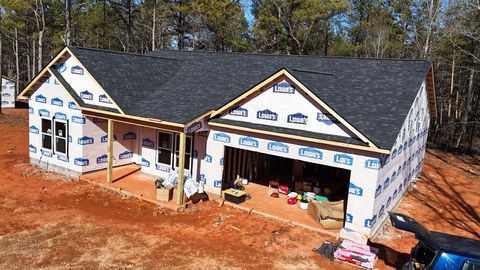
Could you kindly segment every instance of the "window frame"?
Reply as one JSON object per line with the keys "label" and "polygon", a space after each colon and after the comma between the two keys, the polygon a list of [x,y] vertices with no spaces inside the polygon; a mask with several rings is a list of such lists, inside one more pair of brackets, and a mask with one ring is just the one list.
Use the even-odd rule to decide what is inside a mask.
{"label": "window frame", "polygon": [[[185,149],[185,156],[188,156],[189,158],[185,160],[184,169],[185,170],[189,172],[191,172],[192,171],[193,161],[194,136],[190,135],[186,135],[186,140],[190,139],[190,149]],[[175,133],[174,150],[174,169],[178,169],[178,160],[179,154],[177,154],[177,144],[179,147],[179,142],[180,135],[179,133]],[[188,163],[188,169],[186,168],[185,167]]]}
{"label": "window frame", "polygon": [[[167,166],[172,167],[173,155],[174,139],[173,134],[174,136],[173,132],[165,131],[161,130],[157,130],[156,135],[156,159],[156,164],[166,165]],[[168,134],[170,137],[171,144],[170,148],[168,148],[160,146],[160,142],[159,137],[161,133],[166,134]],[[159,151],[160,149],[170,151],[170,160],[169,164],[164,163],[159,161]]]}
{"label": "window frame", "polygon": [[[53,148],[54,153],[58,152],[58,153],[68,156],[69,151],[68,142],[69,128],[68,130],[69,125],[68,120],[59,120],[54,117],[52,118],[53,122],[53,131],[54,129],[53,138]],[[65,124],[65,137],[57,136],[57,122]],[[65,140],[65,152],[58,151],[57,148],[57,137]]]}
{"label": "window frame", "polygon": [[[53,135],[52,130],[54,131],[53,123],[52,119],[41,117],[40,134],[41,132],[41,148],[47,150],[52,151],[52,154],[54,150],[53,149]],[[44,120],[49,121],[50,121],[50,133],[44,132]],[[46,136],[50,137],[50,148],[45,147],[44,142],[44,136]]]}

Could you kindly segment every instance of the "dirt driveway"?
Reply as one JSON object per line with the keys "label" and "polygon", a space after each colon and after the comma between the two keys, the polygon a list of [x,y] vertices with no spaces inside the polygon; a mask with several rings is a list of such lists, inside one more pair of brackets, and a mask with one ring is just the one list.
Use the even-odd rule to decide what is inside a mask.
{"label": "dirt driveway", "polygon": [[[83,182],[68,180],[56,174],[39,171],[28,163],[28,127],[26,111],[8,110],[0,118],[0,269],[21,269],[32,268],[55,269],[160,269],[359,269],[341,263],[325,260],[310,250],[321,244],[325,238],[317,233],[224,207],[220,208],[216,203],[199,204],[180,213],[175,213],[132,198],[126,198]],[[400,211],[409,213],[433,229],[452,232],[478,238],[474,233],[480,231],[478,214],[480,202],[478,182],[480,167],[477,160],[436,152],[428,155],[424,176],[399,207]],[[388,227],[376,240],[383,248],[384,254],[377,265],[378,269],[395,269],[387,265],[399,264],[415,241],[412,235],[401,233]],[[434,156],[439,154],[446,162]],[[467,164],[476,161],[476,165]]]}

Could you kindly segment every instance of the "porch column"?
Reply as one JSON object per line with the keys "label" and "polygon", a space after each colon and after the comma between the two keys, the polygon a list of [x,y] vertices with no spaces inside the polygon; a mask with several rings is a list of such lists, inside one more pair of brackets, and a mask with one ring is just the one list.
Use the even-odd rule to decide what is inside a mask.
{"label": "porch column", "polygon": [[184,167],[185,161],[186,139],[186,135],[184,132],[180,132],[179,140],[180,138],[179,147],[179,154],[178,175],[178,181],[177,192],[176,196],[178,205],[183,205],[184,203]]}
{"label": "porch column", "polygon": [[113,171],[113,150],[114,130],[114,122],[110,119],[108,119],[108,133],[107,152],[107,181],[108,183],[112,183]]}

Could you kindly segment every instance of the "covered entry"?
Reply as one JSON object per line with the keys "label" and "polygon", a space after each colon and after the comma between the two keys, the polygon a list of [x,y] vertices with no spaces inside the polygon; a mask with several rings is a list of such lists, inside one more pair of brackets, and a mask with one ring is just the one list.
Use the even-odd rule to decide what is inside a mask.
{"label": "covered entry", "polygon": [[277,156],[252,151],[229,147],[225,147],[223,180],[222,185],[222,189],[228,189],[238,177],[246,178],[251,182],[264,186],[268,186],[273,182],[277,182],[281,185],[287,186],[291,190],[297,192],[310,191],[326,197],[331,201],[342,200],[347,201],[350,178],[350,170],[344,169]]}

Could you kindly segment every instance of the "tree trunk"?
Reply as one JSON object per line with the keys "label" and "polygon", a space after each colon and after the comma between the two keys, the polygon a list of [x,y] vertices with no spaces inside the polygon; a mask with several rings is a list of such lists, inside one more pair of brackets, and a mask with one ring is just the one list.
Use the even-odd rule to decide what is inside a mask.
{"label": "tree trunk", "polygon": [[152,27],[152,51],[154,51],[156,46],[155,40],[156,32],[156,0],[154,0],[153,6],[153,10]]}
{"label": "tree trunk", "polygon": [[39,73],[42,70],[43,66],[43,45],[45,30],[46,26],[45,17],[44,11],[43,0],[39,0],[39,9],[40,15],[39,13],[41,24],[41,29],[39,29],[38,46],[38,69]]}
{"label": "tree trunk", "polygon": [[15,46],[14,52],[15,56],[16,70],[16,97],[19,93],[20,78],[19,61],[19,54],[18,35],[18,30],[19,29],[15,28],[15,42],[14,40]]}
{"label": "tree trunk", "polygon": [[66,23],[65,36],[65,44],[66,46],[70,46],[71,44],[71,0],[65,0],[65,19]]}
{"label": "tree trunk", "polygon": [[473,83],[475,71],[476,70],[472,68],[470,71],[469,86],[468,85],[467,101],[465,104],[465,110],[462,115],[462,119],[461,122],[462,124],[459,136],[458,136],[456,144],[456,148],[458,148],[460,144],[467,127],[470,110],[472,101],[473,99],[473,92],[472,94],[473,87]]}
{"label": "tree trunk", "polygon": [[454,82],[455,66],[455,51],[453,54],[452,66],[451,73],[450,96],[449,97],[448,112],[448,116],[450,119],[451,115],[451,111],[453,95],[454,86]]}
{"label": "tree trunk", "polygon": [[36,67],[36,43],[34,38],[32,41],[32,78],[34,78],[36,74],[36,70],[35,65]]}

